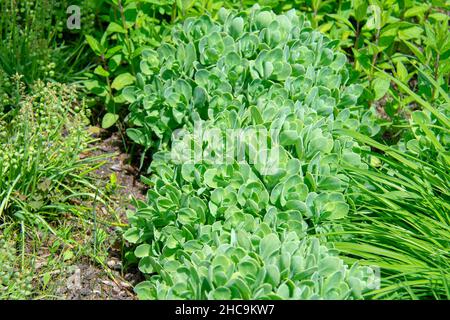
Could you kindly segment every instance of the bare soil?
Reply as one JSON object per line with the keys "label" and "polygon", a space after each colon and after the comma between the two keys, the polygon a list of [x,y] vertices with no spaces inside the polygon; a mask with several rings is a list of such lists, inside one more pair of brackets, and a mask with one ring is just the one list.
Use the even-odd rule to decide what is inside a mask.
{"label": "bare soil", "polygon": [[[88,258],[78,261],[67,269],[61,279],[56,290],[56,295],[61,299],[90,300],[114,300],[135,299],[132,287],[143,279],[136,267],[131,267],[124,268],[122,264],[122,237],[113,226],[106,229],[111,242],[110,248],[107,253],[106,264],[97,263]],[[138,169],[130,162],[130,155],[121,150],[123,145],[119,134],[115,132],[111,134],[104,130],[94,127],[96,134],[100,140],[95,146],[95,150],[89,155],[108,155],[106,163],[95,172],[97,187],[103,190],[110,180],[112,173],[117,177],[117,188],[110,197],[113,202],[112,206],[115,211],[115,216],[119,218],[122,225],[127,224],[126,210],[133,209],[129,200],[133,197],[141,200],[145,200],[146,187],[140,182]],[[98,219],[111,220],[111,211],[100,204],[96,209]]]}

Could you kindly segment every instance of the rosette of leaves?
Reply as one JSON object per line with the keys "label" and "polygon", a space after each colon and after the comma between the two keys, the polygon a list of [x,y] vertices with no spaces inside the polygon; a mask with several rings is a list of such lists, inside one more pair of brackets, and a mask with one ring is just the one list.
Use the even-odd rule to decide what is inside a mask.
{"label": "rosette of leaves", "polygon": [[[259,243],[267,237],[281,245],[287,239],[291,239],[296,247],[308,247],[318,240],[325,241],[327,237],[320,235],[310,240],[311,234],[323,234],[339,227],[338,223],[349,211],[346,192],[350,181],[340,165],[346,164],[365,169],[358,152],[360,147],[351,137],[334,133],[339,129],[352,128],[374,135],[379,129],[371,123],[371,113],[355,106],[363,87],[351,83],[343,54],[334,51],[335,43],[313,30],[305,19],[294,11],[278,16],[255,5],[250,11],[237,14],[221,9],[218,22],[207,16],[196,19],[191,18],[173,29],[172,44],[166,43],[156,50],[144,52],[138,85],[124,89],[124,95],[131,104],[129,118],[134,127],[127,130],[130,138],[145,147],[157,150],[151,167],[152,177],[143,179],[151,186],[147,202],[136,201],[136,212],[130,215],[131,226],[125,234],[126,240],[140,245],[136,252],[142,272],[148,275],[148,281],[135,289],[142,298],[343,298],[358,297],[367,287],[362,275],[358,276],[358,291],[347,281],[344,270],[348,269],[336,255],[331,258],[333,272],[325,275],[315,271],[303,273],[310,266],[300,266],[292,272],[277,266],[277,273],[271,265],[278,265],[283,258],[279,256],[273,261],[267,262]],[[219,165],[205,158],[199,162],[173,163],[168,147],[174,130],[183,129],[190,133],[200,124],[207,128],[253,130],[265,130],[270,133],[264,140],[271,151],[253,161],[251,150],[257,150],[262,141],[242,140],[233,147],[237,150],[244,146],[247,150],[240,159]],[[226,279],[238,278],[236,266],[230,262],[230,269],[220,270],[209,263],[222,256],[232,260],[230,250],[223,251],[225,247],[237,247],[234,233],[243,231],[250,245],[241,247],[245,251],[237,261],[249,255],[259,262],[262,278],[257,281],[242,278],[236,287]],[[187,139],[190,143],[202,146],[211,154],[215,144]],[[298,259],[315,259],[317,269],[325,257],[308,258],[301,253]],[[186,276],[196,278],[200,286],[187,285]],[[332,274],[332,284],[329,290],[321,287]],[[192,259],[194,251],[203,252],[201,257]],[[215,231],[214,235],[204,235],[203,230]],[[312,285],[306,290],[303,280]]]}

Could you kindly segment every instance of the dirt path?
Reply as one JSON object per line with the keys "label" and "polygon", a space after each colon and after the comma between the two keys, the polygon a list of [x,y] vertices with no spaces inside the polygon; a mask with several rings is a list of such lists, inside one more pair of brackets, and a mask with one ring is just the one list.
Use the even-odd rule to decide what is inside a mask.
{"label": "dirt path", "polygon": [[[88,258],[83,259],[70,266],[67,275],[58,288],[56,294],[63,299],[79,299],[86,300],[99,299],[103,300],[118,299],[135,299],[132,287],[138,282],[142,280],[137,268],[129,268],[125,271],[122,262],[122,238],[115,227],[108,227],[105,231],[110,239],[111,245],[104,260],[105,264],[96,263]],[[114,211],[115,219],[119,218],[122,224],[127,224],[126,209],[132,209],[129,199],[132,197],[143,200],[145,199],[146,187],[138,179],[138,171],[136,167],[129,164],[129,155],[123,152],[121,138],[117,132],[111,134],[99,128],[94,128],[100,140],[91,155],[112,155],[107,158],[106,163],[94,173],[98,178],[98,187],[105,190],[113,174],[117,180],[115,189],[110,196]],[[109,222],[112,218],[110,210],[101,205],[96,208],[98,218]]]}

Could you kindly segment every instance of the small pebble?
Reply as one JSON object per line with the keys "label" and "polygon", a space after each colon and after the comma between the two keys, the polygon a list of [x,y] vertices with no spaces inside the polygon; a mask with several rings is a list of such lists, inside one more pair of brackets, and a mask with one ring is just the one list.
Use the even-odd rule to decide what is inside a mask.
{"label": "small pebble", "polygon": [[117,172],[121,172],[122,171],[122,167],[120,165],[116,164],[110,167],[111,169],[112,170]]}

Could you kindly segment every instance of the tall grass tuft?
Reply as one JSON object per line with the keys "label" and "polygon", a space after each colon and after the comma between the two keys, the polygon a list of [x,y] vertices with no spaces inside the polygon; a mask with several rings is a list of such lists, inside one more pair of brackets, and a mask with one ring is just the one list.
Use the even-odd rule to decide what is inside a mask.
{"label": "tall grass tuft", "polygon": [[30,95],[25,93],[25,85],[16,77],[14,85],[18,88],[17,105],[8,112],[0,115],[0,205],[0,220],[10,219],[34,223],[45,224],[54,217],[59,217],[64,213],[71,213],[75,201],[94,199],[97,191],[91,180],[89,173],[101,165],[101,158],[89,156],[89,145],[93,141],[87,129],[85,110],[82,100],[79,100],[76,88],[62,84],[37,82],[32,86]]}

